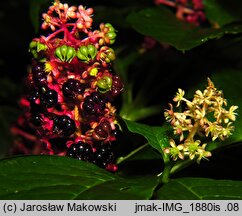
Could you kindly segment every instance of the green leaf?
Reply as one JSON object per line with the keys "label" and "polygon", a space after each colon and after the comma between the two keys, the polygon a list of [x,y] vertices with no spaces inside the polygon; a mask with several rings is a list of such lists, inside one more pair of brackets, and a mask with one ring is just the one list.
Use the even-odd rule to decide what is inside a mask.
{"label": "green leaf", "polygon": [[66,157],[54,156],[43,156],[30,156],[18,157],[2,160],[0,162],[0,199],[101,199],[148,199],[152,196],[153,191],[157,184],[157,177],[138,177],[125,179],[102,169],[93,164]]}
{"label": "green leaf", "polygon": [[237,0],[230,0],[232,1],[224,0],[203,0],[203,3],[205,7],[205,10],[206,16],[211,22],[219,24],[221,26],[225,25],[238,20],[241,19],[241,13],[242,9],[241,2]]}
{"label": "green leaf", "polygon": [[136,12],[131,13],[127,18],[128,21],[135,30],[140,33],[144,35],[149,36],[154,38],[161,43],[166,43],[173,46],[177,49],[182,51],[189,50],[202,44],[212,39],[218,39],[227,34],[237,34],[242,32],[242,25],[229,25],[219,29],[207,28],[202,28],[196,27],[184,22],[179,21],[171,11],[165,8],[161,7],[159,8],[149,8]]}
{"label": "green leaf", "polygon": [[226,200],[242,199],[242,181],[222,180],[217,180],[202,178],[178,178],[180,179],[175,179],[166,184],[160,189],[157,192],[157,199],[168,200],[173,200],[171,199],[180,200]]}
{"label": "green leaf", "polygon": [[131,132],[139,134],[145,137],[151,146],[156,149],[163,154],[163,150],[164,148],[169,146],[169,138],[167,134],[168,130],[168,128],[164,127],[154,127],[142,124],[124,119],[125,123],[126,123],[127,127]]}

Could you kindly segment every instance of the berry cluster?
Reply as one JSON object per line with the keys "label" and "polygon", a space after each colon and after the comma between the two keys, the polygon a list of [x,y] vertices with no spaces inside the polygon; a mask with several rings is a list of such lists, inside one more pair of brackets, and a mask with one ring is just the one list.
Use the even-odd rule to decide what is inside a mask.
{"label": "berry cluster", "polygon": [[67,155],[68,156],[82,160],[91,162],[103,168],[112,169],[113,169],[112,163],[114,159],[114,157],[110,144],[103,144],[96,146],[94,147],[96,148],[92,148],[89,144],[79,141],[80,142],[74,143],[68,148]]}
{"label": "berry cluster", "polygon": [[20,103],[25,111],[18,121],[18,125],[11,130],[25,140],[31,140],[33,144],[24,145],[18,139],[15,144],[14,151],[18,149],[26,154],[33,153],[66,155],[83,160],[90,161],[108,170],[115,171],[117,167],[113,164],[114,159],[111,147],[111,143],[116,140],[115,134],[117,129],[117,123],[115,117],[115,108],[111,105],[111,101],[122,91],[123,85],[118,75],[115,74],[110,70],[112,62],[115,58],[114,50],[108,46],[114,43],[116,36],[116,31],[110,23],[102,23],[99,30],[91,31],[93,8],[86,9],[82,6],[77,7],[55,1],[49,8],[48,12],[42,15],[44,20],[42,27],[44,30],[50,28],[53,32],[46,37],[41,36],[32,40],[29,49],[33,56],[32,67],[27,79],[28,90],[28,94],[22,98]]}
{"label": "berry cluster", "polygon": [[176,9],[176,17],[181,20],[194,24],[198,26],[202,24],[206,21],[206,17],[204,11],[204,6],[202,0],[155,0],[155,4],[160,5],[158,4],[162,4]]}

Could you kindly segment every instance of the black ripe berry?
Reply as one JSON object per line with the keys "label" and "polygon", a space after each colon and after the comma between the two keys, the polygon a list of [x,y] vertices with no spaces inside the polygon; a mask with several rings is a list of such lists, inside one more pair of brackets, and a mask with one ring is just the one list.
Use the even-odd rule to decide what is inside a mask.
{"label": "black ripe berry", "polygon": [[78,95],[83,93],[85,89],[83,84],[81,84],[79,80],[73,79],[68,79],[62,86],[62,91],[64,96],[70,99],[76,98]]}
{"label": "black ripe berry", "polygon": [[58,100],[58,95],[56,91],[51,89],[46,90],[43,94],[42,94],[40,98],[41,104],[42,105],[47,108],[49,108],[53,107],[57,104]]}
{"label": "black ripe berry", "polygon": [[64,136],[69,136],[73,134],[75,132],[76,128],[75,121],[69,117],[65,115],[60,115],[62,116],[56,116],[54,119],[54,132],[61,134]]}
{"label": "black ripe berry", "polygon": [[112,129],[109,122],[108,121],[104,121],[100,123],[94,130],[95,133],[98,137],[103,138],[104,138],[104,139],[108,137]]}
{"label": "black ripe berry", "polygon": [[104,110],[106,105],[105,106],[105,101],[99,93],[95,92],[85,98],[84,101],[83,106],[83,110],[86,115],[92,115],[97,116],[103,113]]}
{"label": "black ripe berry", "polygon": [[114,97],[118,95],[123,89],[123,84],[119,76],[115,75],[114,77],[113,75],[112,84],[111,93],[113,97],[114,95]]}
{"label": "black ripe berry", "polygon": [[44,70],[44,65],[38,65],[34,66],[32,70],[33,78],[34,83],[38,86],[43,86],[47,84],[47,76],[45,71]]}
{"label": "black ripe berry", "polygon": [[91,161],[93,153],[92,148],[89,144],[79,141],[78,143],[75,143],[70,146],[67,150],[67,156],[75,158],[79,160],[87,161]]}
{"label": "black ripe berry", "polygon": [[28,97],[28,99],[31,105],[34,104],[36,104],[36,100],[40,97],[40,91],[37,89],[33,89]]}
{"label": "black ripe berry", "polygon": [[30,120],[33,125],[38,127],[41,126],[42,122],[42,119],[41,114],[37,113],[34,114],[33,113]]}
{"label": "black ripe berry", "polygon": [[106,168],[108,164],[112,164],[114,160],[114,155],[109,144],[102,144],[101,146],[97,147],[95,153],[94,151],[93,162],[94,163],[100,167],[105,168]]}

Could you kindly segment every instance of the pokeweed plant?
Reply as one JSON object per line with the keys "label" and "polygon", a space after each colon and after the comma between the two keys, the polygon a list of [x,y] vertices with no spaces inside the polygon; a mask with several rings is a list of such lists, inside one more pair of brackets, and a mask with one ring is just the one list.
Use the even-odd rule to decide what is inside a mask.
{"label": "pokeweed plant", "polygon": [[[10,130],[14,135],[14,142],[10,151],[11,155],[22,155],[2,159],[0,163],[0,198],[5,199],[207,199],[242,199],[242,182],[227,179],[221,180],[194,177],[195,173],[190,171],[189,176],[184,169],[193,164],[198,168],[206,164],[213,164],[218,150],[241,144],[242,137],[241,124],[241,86],[237,82],[242,81],[240,68],[242,59],[236,64],[234,58],[231,65],[236,66],[236,70],[228,70],[231,56],[220,62],[226,71],[213,72],[215,64],[209,64],[209,53],[218,46],[229,53],[219,42],[234,41],[228,45],[236,48],[241,36],[236,36],[242,29],[239,24],[223,25],[223,23],[229,24],[229,20],[221,19],[217,13],[222,7],[215,7],[217,2],[179,0],[175,1],[161,0],[151,1],[153,7],[140,10],[140,4],[136,9],[131,1],[109,3],[103,7],[87,8],[81,5],[77,7],[56,1],[50,6],[48,11],[42,15],[43,22],[41,27],[44,33],[30,42],[29,51],[33,57],[26,81],[27,89],[20,101],[21,114]],[[230,38],[206,41],[234,33],[235,41]],[[209,76],[206,90],[199,85]],[[111,47],[119,36],[121,40],[117,47]],[[195,91],[191,91],[191,80],[196,82]],[[223,58],[224,52],[216,52],[216,58]],[[177,88],[179,88],[173,100],[176,104],[169,103]],[[101,24],[97,26],[92,22],[96,19]],[[101,13],[100,17],[93,16],[94,8],[97,15]],[[204,74],[204,67],[212,72]],[[192,75],[187,76],[186,71],[192,71]],[[107,21],[110,13],[112,24]],[[0,105],[0,121],[2,118],[2,110]],[[37,1],[33,1],[33,6],[38,5]],[[119,128],[124,132],[120,137]],[[199,49],[191,49],[203,44]],[[142,136],[132,135],[130,131]],[[142,123],[134,122],[142,119]],[[124,10],[118,6],[124,5]],[[117,98],[122,91],[122,96]],[[48,1],[44,0],[38,4]]]}
{"label": "pokeweed plant", "polygon": [[99,166],[111,171],[116,171],[117,167],[114,163],[114,156],[110,144],[116,140],[117,127],[117,123],[115,115],[116,109],[111,105],[111,101],[122,91],[123,87],[121,79],[111,71],[110,67],[115,58],[114,50],[108,46],[115,42],[116,35],[116,31],[110,23],[101,23],[98,30],[91,30],[93,19],[92,20],[93,8],[85,8],[81,5],[77,7],[55,1],[48,11],[42,15],[43,19],[42,29],[45,30],[49,29],[53,32],[46,36],[42,35],[38,38],[32,40],[29,46],[29,50],[33,57],[31,69],[27,79],[28,93],[21,99],[20,103],[24,112],[19,118],[16,126],[12,127],[12,132],[20,137],[15,142],[11,152],[16,153],[33,154],[66,155],[75,158],[95,163]]}

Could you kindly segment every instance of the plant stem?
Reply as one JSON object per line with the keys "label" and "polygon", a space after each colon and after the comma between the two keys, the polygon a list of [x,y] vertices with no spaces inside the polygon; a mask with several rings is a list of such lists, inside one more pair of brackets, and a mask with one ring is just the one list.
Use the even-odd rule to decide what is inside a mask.
{"label": "plant stem", "polygon": [[171,171],[174,165],[174,162],[172,161],[166,164],[164,169],[162,173],[158,174],[159,180],[161,183],[168,183],[170,181],[170,177],[169,179],[171,172]]}
{"label": "plant stem", "polygon": [[119,164],[123,162],[135,154],[149,145],[148,143],[147,143],[143,145],[134,150],[127,155],[123,157],[120,157],[118,158],[116,163]]}
{"label": "plant stem", "polygon": [[196,121],[193,127],[186,140],[193,140],[194,135],[197,133],[199,126],[199,121]]}
{"label": "plant stem", "polygon": [[26,132],[21,130],[22,129],[20,129],[16,127],[12,127],[11,130],[11,131],[13,134],[21,136],[28,140],[35,142],[38,141],[37,137]]}

